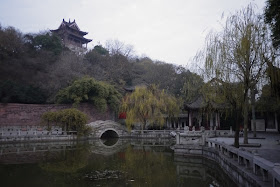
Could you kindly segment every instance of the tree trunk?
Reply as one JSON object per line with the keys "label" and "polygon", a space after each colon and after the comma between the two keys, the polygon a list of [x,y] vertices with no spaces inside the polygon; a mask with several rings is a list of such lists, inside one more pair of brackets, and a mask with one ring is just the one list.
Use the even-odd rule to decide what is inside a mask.
{"label": "tree trunk", "polygon": [[253,136],[256,137],[256,123],[255,108],[255,92],[256,94],[255,89],[252,89],[251,97],[252,109],[252,114],[253,128],[254,128],[253,132]]}
{"label": "tree trunk", "polygon": [[144,122],[142,126],[142,129],[141,134],[145,133],[142,131],[144,130],[146,126],[147,120],[144,120]]}
{"label": "tree trunk", "polygon": [[244,136],[244,142],[242,143],[247,144],[248,144],[248,105],[249,107],[248,99],[249,101],[248,94],[248,90],[245,90],[245,93],[244,100],[245,98],[243,110],[244,114],[243,117],[244,115],[244,130],[243,128]]}
{"label": "tree trunk", "polygon": [[239,148],[239,133],[240,129],[239,116],[239,111],[237,110],[235,111],[236,115],[236,119],[235,124],[236,122],[235,127],[236,127],[235,130],[235,136],[234,143],[234,147]]}

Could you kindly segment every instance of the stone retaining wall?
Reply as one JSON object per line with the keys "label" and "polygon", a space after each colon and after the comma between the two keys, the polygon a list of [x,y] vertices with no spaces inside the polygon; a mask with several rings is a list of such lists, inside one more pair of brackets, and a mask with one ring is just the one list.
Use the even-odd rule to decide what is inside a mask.
{"label": "stone retaining wall", "polygon": [[222,142],[211,140],[206,140],[208,147],[204,151],[204,155],[211,157],[214,155],[218,155],[221,159],[222,157],[223,163],[226,161],[230,163],[240,170],[241,175],[236,177],[241,184],[246,174],[251,178],[254,182],[260,186],[271,186],[275,187],[280,186],[280,168],[279,163],[273,163],[263,158],[256,153],[248,153],[245,149],[241,148],[236,148],[228,145]]}
{"label": "stone retaining wall", "polygon": [[175,155],[185,155],[202,156],[207,158],[213,160],[218,163],[229,176],[240,186],[259,186],[263,187],[266,186],[271,186],[276,187],[280,185],[280,166],[262,158],[258,155],[249,153],[241,148],[238,149],[221,142],[219,142],[212,140],[206,140],[206,146],[196,145],[191,145],[175,144],[174,149]]}

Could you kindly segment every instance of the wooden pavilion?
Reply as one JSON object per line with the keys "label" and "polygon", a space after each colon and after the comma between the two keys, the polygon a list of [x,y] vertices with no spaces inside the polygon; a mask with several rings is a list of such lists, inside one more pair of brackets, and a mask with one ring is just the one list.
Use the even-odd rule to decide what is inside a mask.
{"label": "wooden pavilion", "polygon": [[72,22],[71,23],[69,18],[69,22],[66,22],[63,18],[63,20],[58,29],[54,30],[51,30],[52,33],[54,33],[59,36],[62,40],[63,44],[71,50],[77,52],[85,52],[87,48],[87,44],[93,40],[85,38],[83,37],[89,33],[83,31],[82,32],[76,23],[75,20]]}
{"label": "wooden pavilion", "polygon": [[188,126],[191,127],[199,128],[202,126],[206,129],[212,129],[215,127],[219,129],[221,126],[221,122],[220,118],[221,110],[224,110],[226,107],[226,105],[217,104],[217,103],[211,101],[207,101],[203,96],[198,96],[193,102],[185,104],[184,109],[186,111],[188,111]]}

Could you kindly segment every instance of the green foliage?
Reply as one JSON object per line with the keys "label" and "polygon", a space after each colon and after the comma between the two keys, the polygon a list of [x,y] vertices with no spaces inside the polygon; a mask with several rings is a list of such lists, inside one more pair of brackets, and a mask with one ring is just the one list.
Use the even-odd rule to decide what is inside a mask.
{"label": "green foliage", "polygon": [[[73,150],[67,150],[64,152],[60,152],[57,154],[51,156],[53,157],[51,162],[44,162],[39,164],[39,167],[48,172],[57,172],[56,175],[57,177],[58,173],[64,173],[62,174],[69,173],[76,173],[79,169],[83,168],[88,164],[88,160],[90,153],[90,149],[89,145],[83,145],[77,144],[77,149]],[[54,157],[55,155],[55,159],[53,159]]]}
{"label": "green foliage", "polygon": [[[142,149],[144,150],[133,150],[133,146],[129,146],[124,152],[125,156],[125,165],[121,162],[123,170],[127,172],[131,176],[137,176],[134,185],[137,186],[176,186],[176,173],[171,171],[176,171],[175,167],[176,167],[173,163],[168,160],[167,161],[168,157],[164,156],[164,152],[158,152],[154,150],[153,151]],[[145,179],[145,183],[140,183],[141,179]],[[168,175],[168,180],[163,179]]]}
{"label": "green foliage", "polygon": [[107,109],[107,105],[109,105],[112,110],[117,111],[118,107],[119,107],[120,99],[121,96],[116,89],[112,86],[104,82],[98,81],[92,78],[88,77],[84,77],[73,82],[73,84],[59,91],[56,97],[56,102],[59,103],[73,103],[76,107],[79,103],[84,102],[89,102],[93,104],[95,106],[101,111],[106,111]]}
{"label": "green foliage", "polygon": [[280,98],[278,98],[274,95],[272,94],[273,90],[272,90],[270,85],[264,85],[262,89],[262,93],[261,96],[257,102],[257,107],[258,111],[267,112],[279,112],[280,110]]}
{"label": "green foliage", "polygon": [[26,39],[27,38],[30,45],[37,51],[45,50],[50,51],[55,55],[59,55],[62,51],[63,50],[63,46],[60,38],[54,34],[52,34],[49,32],[48,32],[44,34],[32,35],[26,35]]}
{"label": "green foliage", "polygon": [[280,46],[280,9],[280,1],[278,0],[268,0],[266,1],[265,14],[265,19],[266,23],[267,23],[271,26],[272,32],[273,44],[275,48],[279,48]]}
{"label": "green foliage", "polygon": [[243,84],[241,83],[236,83],[226,82],[216,79],[212,79],[212,80],[203,85],[202,92],[202,93],[204,97],[207,101],[210,101],[215,103],[219,105],[226,105],[232,111],[236,111],[234,110],[239,109],[242,107],[243,97]]}
{"label": "green foliage", "polygon": [[103,45],[96,45],[94,48],[94,50],[98,53],[102,55],[109,55],[109,51],[106,49],[101,46]]}
{"label": "green foliage", "polygon": [[73,108],[69,109],[66,109],[58,111],[54,111],[46,112],[42,115],[41,119],[42,119],[44,123],[51,124],[59,125],[63,127],[66,131],[77,131],[78,135],[82,135],[87,134],[89,130],[86,125],[87,121],[87,115],[77,109]]}
{"label": "green foliage", "polygon": [[180,92],[181,90],[182,99],[183,97],[184,101],[189,102],[194,101],[192,100],[198,96],[201,92],[201,90],[204,84],[203,79],[198,75],[194,73],[192,73],[188,71],[189,72],[182,72],[180,78],[182,82],[181,82],[180,86],[182,86]]}
{"label": "green foliage", "polygon": [[266,59],[266,62],[268,66],[266,72],[270,80],[271,90],[271,95],[273,96],[277,96],[275,97],[280,98],[280,68],[276,66],[274,66],[272,62],[274,61],[272,60]]}
{"label": "green foliage", "polygon": [[46,100],[46,96],[45,94],[40,88],[29,85],[19,84],[15,82],[8,80],[6,81],[1,81],[0,84],[0,102],[5,103],[28,103],[26,104],[44,103]]}
{"label": "green foliage", "polygon": [[163,125],[165,117],[167,117],[163,115],[168,115],[168,117],[176,117],[178,114],[180,109],[177,100],[173,97],[168,95],[163,91],[158,90],[155,85],[152,85],[147,88],[145,87],[137,87],[133,93],[126,95],[123,100],[121,108],[121,112],[126,112],[126,123],[129,129],[134,123],[141,123],[142,129],[146,129],[145,128],[147,124]]}
{"label": "green foliage", "polygon": [[103,68],[105,68],[105,64],[108,64],[106,63],[107,61],[107,57],[103,55],[103,50],[98,47],[96,48],[98,49],[93,49],[86,53],[85,58],[90,64],[94,64],[96,67],[97,65]]}

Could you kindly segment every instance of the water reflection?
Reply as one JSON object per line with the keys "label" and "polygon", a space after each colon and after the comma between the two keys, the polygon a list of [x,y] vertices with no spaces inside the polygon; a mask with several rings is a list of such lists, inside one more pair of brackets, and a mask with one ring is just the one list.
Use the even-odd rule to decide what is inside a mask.
{"label": "water reflection", "polygon": [[191,186],[218,186],[235,187],[236,185],[222,170],[219,165],[212,161],[204,158],[196,157],[187,157],[177,156],[179,157],[175,157],[175,163],[177,167],[178,185],[180,186],[184,186],[184,184],[191,184]]}
{"label": "water reflection", "polygon": [[24,184],[30,186],[212,186],[229,186],[233,184],[227,176],[218,168],[212,163],[201,158],[192,158],[174,157],[173,152],[169,147],[173,143],[166,140],[129,140],[117,139],[108,143],[102,140],[95,140],[84,142],[62,142],[49,144],[45,143],[0,145],[0,174],[1,186],[18,186]]}
{"label": "water reflection", "polygon": [[47,152],[44,156],[45,160],[45,162],[43,162],[39,163],[39,167],[46,171],[51,172],[76,173],[74,172],[76,172],[80,169],[85,167],[88,163],[89,157],[90,155],[89,144],[77,144],[75,149],[63,150],[64,151],[55,152],[51,151]]}
{"label": "water reflection", "polygon": [[102,143],[106,146],[110,146],[109,147],[116,145],[119,140],[119,138],[108,138],[106,139],[101,139]]}

